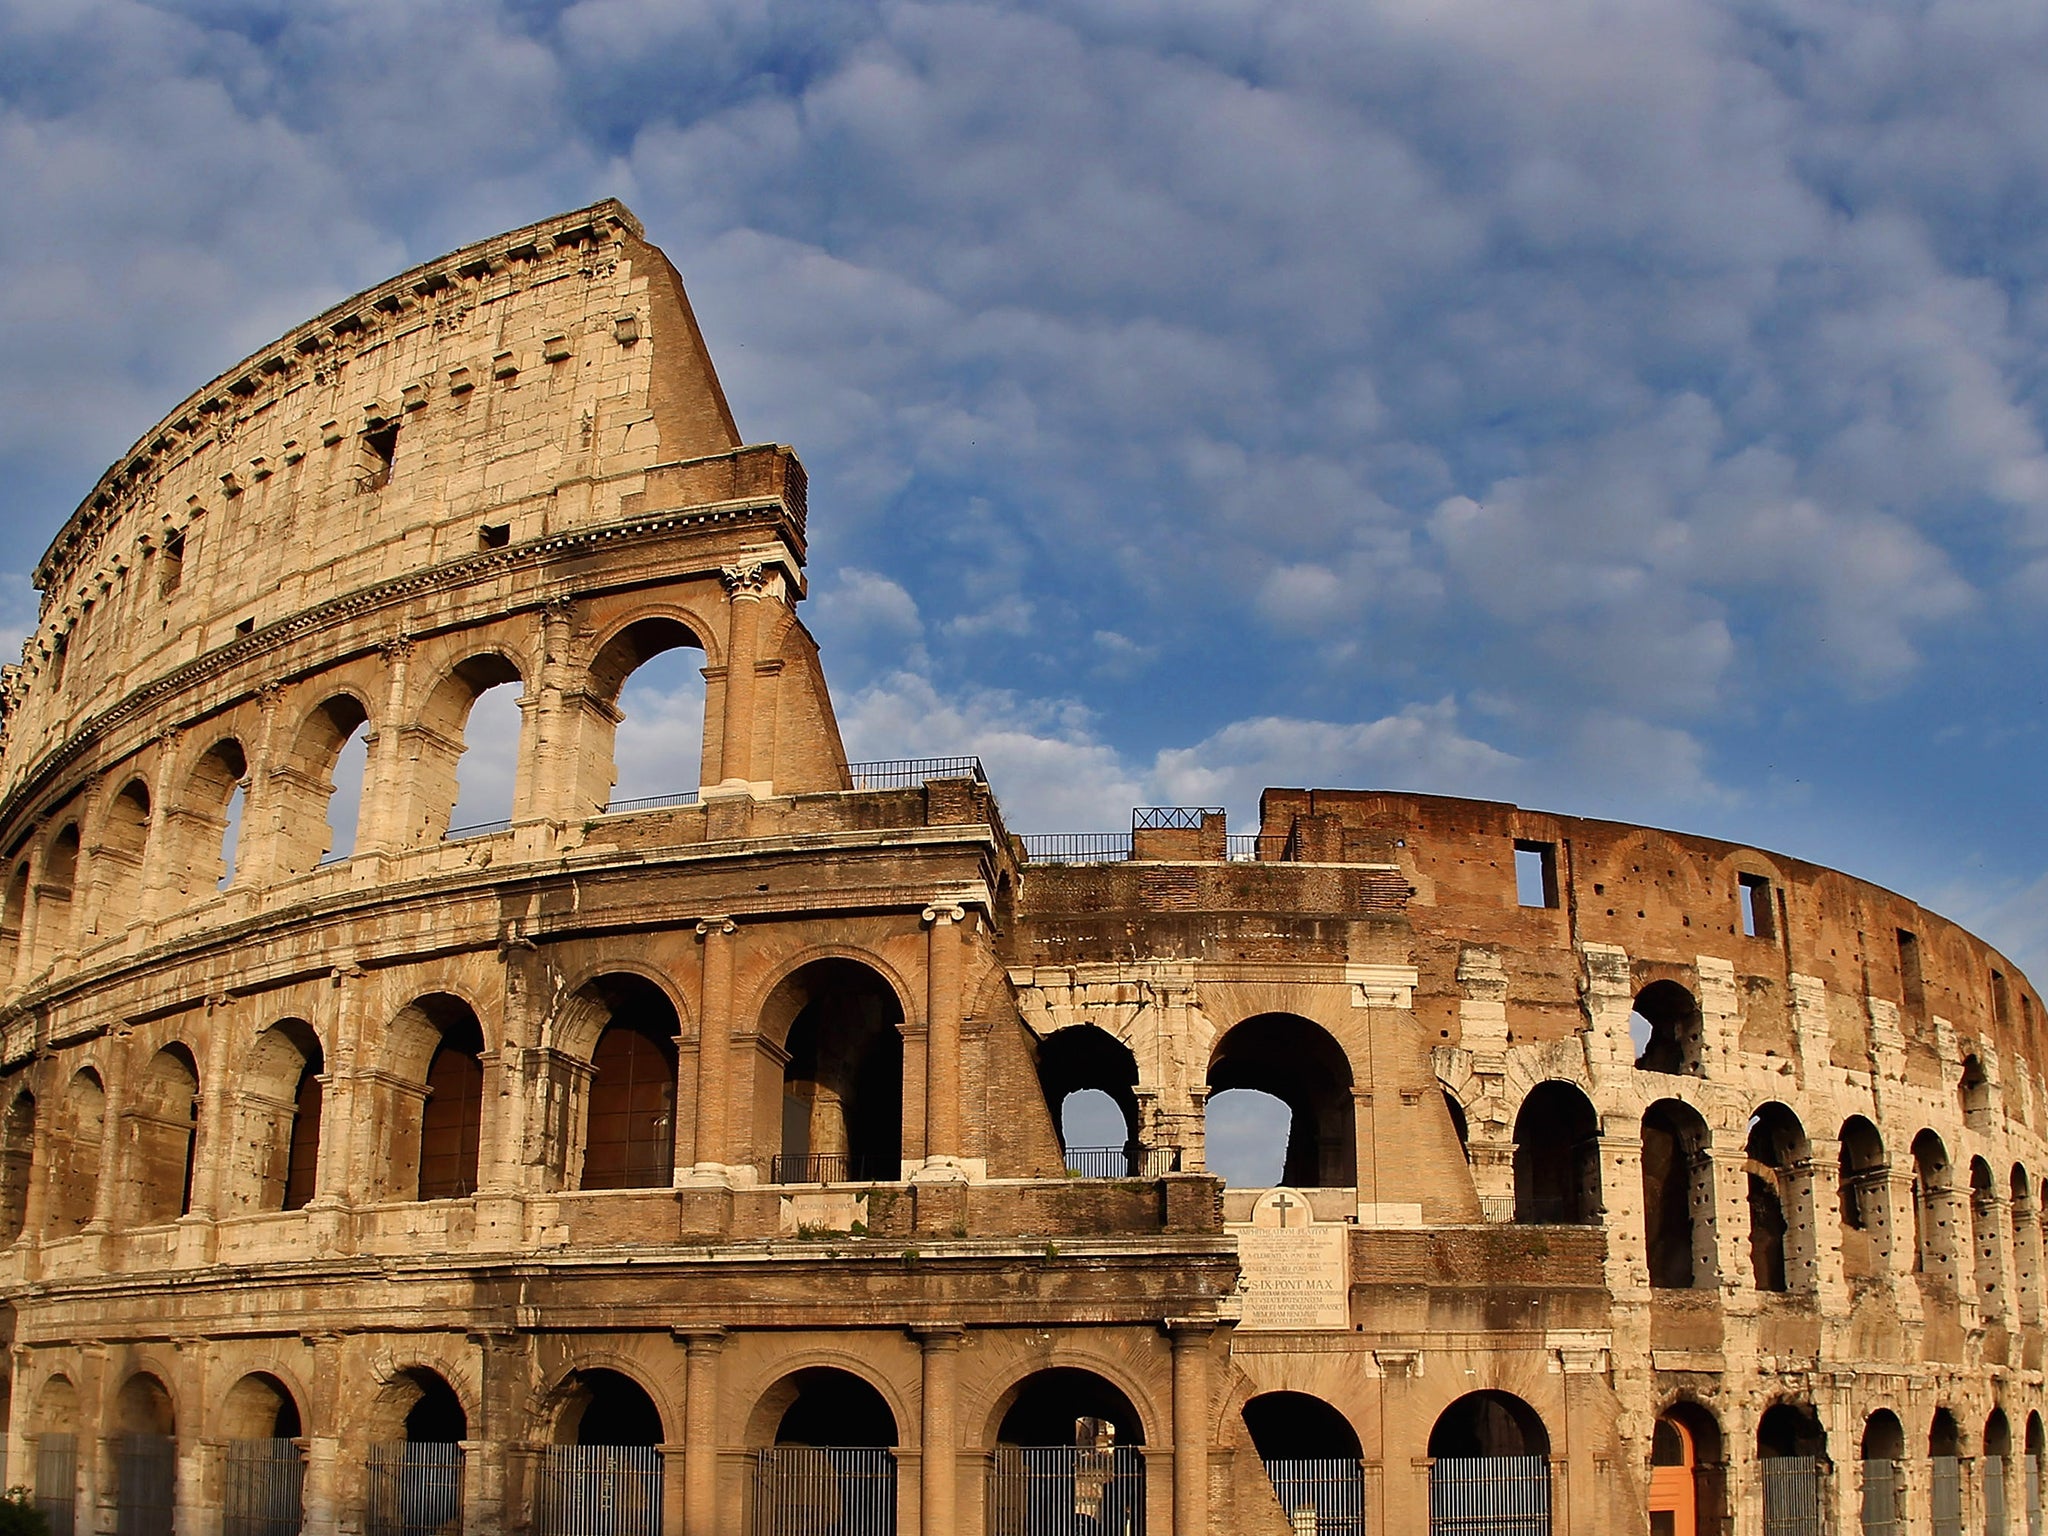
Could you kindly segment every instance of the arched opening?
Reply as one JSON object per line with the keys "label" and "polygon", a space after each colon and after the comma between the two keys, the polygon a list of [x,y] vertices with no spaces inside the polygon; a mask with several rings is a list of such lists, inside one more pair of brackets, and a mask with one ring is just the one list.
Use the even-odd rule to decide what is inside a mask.
{"label": "arched opening", "polygon": [[598,768],[610,767],[603,783],[588,784],[583,798],[592,811],[692,802],[708,776],[704,763],[706,693],[703,645],[687,627],[672,618],[660,617],[637,621],[608,642],[591,664],[591,696],[616,709],[616,724],[609,713],[595,709],[586,712],[586,729],[594,734],[585,747],[584,762]]}
{"label": "arched opening", "polygon": [[897,1423],[885,1397],[872,1385],[846,1370],[815,1366],[794,1372],[769,1389],[754,1416],[757,1435],[773,1422],[773,1443],[755,1449],[754,1492],[756,1531],[889,1533],[895,1529]]}
{"label": "arched opening", "polygon": [[285,1384],[265,1372],[244,1376],[230,1391],[221,1408],[220,1434],[226,1443],[223,1467],[222,1536],[297,1536],[301,1526],[304,1465],[297,1442],[303,1431],[299,1408]]}
{"label": "arched opening", "polygon": [[403,1201],[465,1198],[478,1188],[484,1080],[484,1039],[480,1023],[468,1003],[450,994],[438,993],[419,997],[398,1015],[390,1030],[392,1083],[385,1099],[391,1132],[384,1140],[388,1159],[374,1185],[378,1198]]}
{"label": "arched opening", "polygon": [[1911,1145],[1914,1163],[1915,1270],[1925,1279],[1947,1288],[1955,1285],[1953,1200],[1953,1174],[1946,1150],[1939,1136],[1930,1130],[1922,1130]]}
{"label": "arched opening", "polygon": [[245,1165],[238,1157],[228,1197],[233,1207],[255,1211],[301,1210],[316,1194],[323,1096],[324,1055],[317,1035],[305,1020],[286,1018],[260,1035],[241,1075],[237,1148],[247,1147],[252,1155]]}
{"label": "arched opening", "polygon": [[1982,1523],[1987,1536],[2005,1536],[2008,1528],[2009,1490],[2008,1484],[2011,1468],[2012,1439],[2009,1421],[2003,1409],[1994,1407],[1988,1416],[1984,1428],[1979,1466],[1982,1506]]}
{"label": "arched opening", "polygon": [[587,999],[604,1009],[607,1019],[592,1056],[593,1075],[586,1091],[587,1127],[581,1187],[588,1190],[667,1187],[673,1180],[678,1017],[669,997],[646,978],[625,974],[601,978],[584,991]]}
{"label": "arched opening", "polygon": [[10,977],[23,959],[22,940],[27,915],[30,886],[29,863],[24,860],[17,863],[7,881],[4,898],[0,898],[0,978]]}
{"label": "arched opening", "polygon": [[1138,1068],[1130,1049],[1101,1028],[1083,1025],[1060,1029],[1038,1044],[1038,1075],[1042,1092],[1054,1119],[1068,1170],[1079,1174],[1104,1177],[1143,1176],[1148,1172],[1137,1096]]}
{"label": "arched opening", "polygon": [[[1273,1013],[1244,1020],[1225,1033],[1213,1049],[1208,1074],[1208,1112],[1213,1116],[1218,1098],[1240,1089],[1271,1095],[1288,1107],[1288,1127],[1278,1183],[1290,1187],[1356,1187],[1356,1116],[1351,1065],[1343,1048],[1325,1029],[1298,1015]],[[1240,1152],[1206,1131],[1210,1167],[1231,1182],[1229,1162],[1257,1155],[1249,1145]]]}
{"label": "arched opening", "polygon": [[1758,1424],[1757,1448],[1763,1495],[1764,1529],[1767,1533],[1819,1531],[1824,1529],[1824,1474],[1828,1464],[1825,1431],[1811,1407],[1782,1401],[1767,1409]]}
{"label": "arched opening", "polygon": [[764,1051],[782,1019],[788,1019],[782,1052],[770,1058],[781,1067],[780,1123],[771,1134],[782,1150],[772,1163],[771,1180],[778,1183],[901,1179],[903,1172],[902,1009],[894,990],[872,969],[849,959],[823,959],[800,968],[778,986],[763,1013]]}
{"label": "arched opening", "polygon": [[37,1106],[34,1096],[24,1087],[14,1094],[0,1123],[0,1243],[11,1243],[21,1235],[25,1227],[36,1137]]}
{"label": "arched opening", "polygon": [[2022,1323],[2037,1323],[2040,1319],[2040,1276],[2041,1254],[2038,1239],[2039,1225],[2030,1176],[2024,1166],[2016,1163],[2011,1168],[2008,1181],[2009,1225],[2015,1268],[2012,1287],[2017,1315]]}
{"label": "arched opening", "polygon": [[1930,1466],[1929,1497],[1932,1536],[1963,1536],[1963,1497],[1962,1446],[1959,1426],[1952,1412],[1944,1407],[1936,1410],[1931,1421],[1928,1439]]}
{"label": "arched opening", "polygon": [[1291,1531],[1313,1530],[1317,1536],[1364,1536],[1364,1483],[1361,1443],[1351,1423],[1329,1403],[1303,1392],[1279,1391],[1255,1395],[1244,1404],[1242,1416]]}
{"label": "arched opening", "polygon": [[363,703],[351,694],[338,694],[324,701],[306,718],[283,761],[271,772],[272,793],[277,805],[278,871],[281,877],[306,873],[320,864],[346,858],[354,852],[367,759],[368,715]]}
{"label": "arched opening", "polygon": [[52,1238],[69,1237],[83,1229],[95,1216],[105,1125],[105,1092],[98,1074],[88,1067],[75,1073],[65,1088],[57,1132],[50,1142],[50,1165],[44,1233]]}
{"label": "arched opening", "polygon": [[98,872],[96,878],[102,892],[97,927],[101,933],[120,933],[142,916],[144,863],[150,828],[151,800],[147,785],[139,778],[129,781],[110,803],[94,855]]}
{"label": "arched opening", "polygon": [[2004,1315],[2001,1239],[2003,1224],[1999,1213],[1995,1180],[1988,1162],[1980,1156],[1971,1162],[1971,1194],[1970,1201],[1974,1283],[1980,1313],[1986,1322],[2000,1322]]}
{"label": "arched opening", "polygon": [[229,736],[213,744],[199,759],[167,823],[177,831],[171,862],[171,877],[178,893],[192,900],[203,899],[231,884],[236,868],[244,798],[243,782],[248,772],[246,753],[238,740]]}
{"label": "arched opening", "polygon": [[127,1172],[130,1224],[144,1226],[173,1220],[190,1211],[199,1110],[199,1078],[192,1054],[183,1044],[173,1043],[156,1052],[141,1076],[128,1111],[130,1160]]}
{"label": "arched opening", "polygon": [[50,844],[44,860],[42,877],[37,889],[37,947],[46,962],[71,946],[73,938],[73,903],[77,878],[80,848],[80,832],[75,822],[61,828]]}
{"label": "arched opening", "polygon": [[153,1375],[138,1372],[126,1381],[116,1398],[114,1458],[116,1529],[120,1536],[172,1536],[176,1496],[176,1425],[172,1402],[162,1383]]}
{"label": "arched opening", "polygon": [[1554,1080],[1538,1084],[1524,1099],[1514,1125],[1515,1221],[1526,1224],[1584,1224],[1598,1221],[1601,1211],[1598,1117],[1588,1097],[1574,1085]]}
{"label": "arched opening", "polygon": [[1674,1075],[1705,1076],[1705,1059],[1703,1029],[1699,1005],[1692,992],[1678,982],[1662,979],[1643,988],[1635,997],[1630,1020],[1631,1039],[1637,1051],[1635,1066],[1640,1070]]}
{"label": "arched opening", "polygon": [[1959,1106],[1966,1124],[1970,1129],[1985,1130],[1991,1129],[1991,1096],[1989,1080],[1980,1058],[1975,1053],[1964,1056],[1957,1093]]}
{"label": "arched opening", "polygon": [[457,1394],[442,1376],[432,1370],[416,1367],[399,1372],[380,1405],[381,1437],[369,1446],[368,1536],[418,1536],[462,1530],[464,1442],[468,1437],[467,1415]]}
{"label": "arched opening", "polygon": [[2048,1460],[2048,1431],[2039,1412],[2029,1412],[2026,1423],[2024,1443],[2024,1503],[2028,1536],[2041,1536],[2042,1528],[2044,1460]]}
{"label": "arched opening", "polygon": [[1461,1536],[1474,1531],[1512,1531],[1518,1536],[1547,1536],[1550,1529],[1549,1439],[1541,1418],[1527,1402],[1507,1392],[1485,1390],[1466,1394],[1446,1407],[1433,1425],[1427,1447],[1430,1458],[1430,1536]]}
{"label": "arched opening", "polygon": [[420,840],[482,834],[505,829],[515,814],[523,723],[519,670],[501,654],[486,653],[461,662],[433,694],[423,714],[424,738],[415,769],[421,814]]}
{"label": "arched opening", "polygon": [[647,1392],[630,1378],[610,1369],[578,1371],[570,1380],[557,1423],[555,1442],[545,1448],[536,1481],[535,1536],[586,1536],[594,1509],[606,1512],[605,1536],[659,1536],[661,1525],[661,1445],[667,1439],[660,1412]]}
{"label": "arched opening", "polygon": [[1718,1282],[1715,1236],[1713,1176],[1708,1127],[1696,1110],[1678,1100],[1661,1100],[1645,1113],[1641,1130],[1646,1245],[1650,1283],[1655,1288],[1711,1287]]}
{"label": "arched opening", "polygon": [[1649,1486],[1649,1517],[1652,1536],[1708,1536],[1721,1530],[1723,1519],[1722,1444],[1719,1426],[1710,1413],[1694,1402],[1677,1402],[1653,1424]]}
{"label": "arched opening", "polygon": [[989,1496],[990,1536],[1037,1536],[1040,1532],[1077,1530],[1144,1531],[1143,1427],[1132,1401],[1107,1379],[1086,1370],[1062,1366],[1038,1372],[1017,1383],[997,1404],[1000,1413]]}
{"label": "arched opening", "polygon": [[1889,1214],[1889,1165],[1881,1137],[1870,1120],[1854,1115],[1844,1122],[1839,1132],[1839,1213],[1844,1275],[1851,1282],[1875,1278],[1884,1272],[1890,1243]]}
{"label": "arched opening", "polygon": [[1895,1414],[1885,1408],[1871,1413],[1865,1423],[1860,1446],[1860,1527],[1865,1536],[1900,1536],[1904,1527],[1904,1479],[1905,1439],[1902,1425]]}
{"label": "arched opening", "polygon": [[1797,1118],[1783,1103],[1766,1103],[1752,1116],[1746,1147],[1751,1269],[1754,1286],[1761,1291],[1810,1293],[1815,1286],[1816,1268],[1809,1143]]}
{"label": "arched opening", "polygon": [[78,1438],[81,1427],[79,1393],[68,1378],[60,1374],[47,1378],[38,1394],[33,1422],[33,1503],[48,1524],[50,1536],[75,1536],[79,1485]]}

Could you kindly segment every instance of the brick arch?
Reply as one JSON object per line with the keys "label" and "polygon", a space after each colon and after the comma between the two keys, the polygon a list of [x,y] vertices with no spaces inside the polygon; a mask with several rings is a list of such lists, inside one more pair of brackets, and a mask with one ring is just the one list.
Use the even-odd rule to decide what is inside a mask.
{"label": "brick arch", "polygon": [[977,1426],[974,1448],[986,1450],[997,1446],[1002,1420],[1032,1378],[1053,1370],[1072,1370],[1094,1375],[1113,1387],[1128,1401],[1139,1419],[1143,1446],[1171,1437],[1171,1403],[1163,1404],[1122,1361],[1112,1358],[1109,1352],[1056,1346],[991,1379],[971,1400],[963,1392],[959,1423]]}
{"label": "brick arch", "polygon": [[[661,1421],[665,1443],[679,1441],[685,1421],[685,1407],[666,1391],[664,1373],[632,1353],[609,1348],[583,1349],[527,1394],[522,1413],[528,1427],[543,1436],[543,1443],[554,1443],[553,1436],[558,1432],[560,1417],[574,1389],[574,1379],[583,1372],[607,1369],[627,1379],[649,1396]],[[516,1434],[502,1435],[502,1439],[517,1440]]]}
{"label": "brick arch", "polygon": [[288,1362],[280,1351],[259,1348],[246,1355],[237,1354],[230,1360],[215,1360],[212,1366],[225,1381],[225,1387],[208,1405],[202,1437],[215,1440],[233,1438],[270,1438],[266,1435],[230,1437],[226,1421],[230,1411],[229,1404],[237,1389],[252,1378],[269,1377],[288,1395],[301,1422],[303,1434],[313,1434],[313,1395],[307,1381],[297,1368]]}
{"label": "brick arch", "polygon": [[[781,959],[748,1003],[741,1005],[737,1017],[764,1021],[779,990],[805,967],[822,960],[843,960],[856,963],[875,973],[895,996],[902,1016],[899,1030],[923,1026],[925,1019],[923,988],[913,990],[901,971],[884,957],[863,945],[814,944]],[[791,1010],[772,1035],[763,1027],[761,1034],[781,1045],[801,1008]]]}
{"label": "brick arch", "polygon": [[[596,681],[594,673],[608,649],[635,627],[653,621],[671,621],[690,633],[708,668],[724,665],[722,646],[723,623],[710,620],[695,604],[671,598],[663,601],[647,602],[613,618],[581,640],[575,648],[577,666]],[[604,691],[608,702],[616,702],[616,686]],[[620,683],[631,673],[621,674]]]}
{"label": "brick arch", "polygon": [[484,1398],[482,1386],[470,1362],[452,1353],[436,1349],[429,1339],[408,1339],[403,1354],[389,1349],[379,1352],[369,1363],[370,1377],[377,1389],[371,1405],[372,1437],[387,1440],[402,1440],[404,1413],[396,1409],[408,1373],[429,1372],[447,1385],[461,1406],[469,1429],[468,1439],[484,1439]]}
{"label": "brick arch", "polygon": [[776,1388],[801,1371],[824,1369],[841,1371],[872,1387],[884,1400],[895,1420],[898,1448],[905,1448],[916,1443],[919,1420],[913,1409],[916,1399],[912,1391],[865,1355],[827,1345],[814,1345],[775,1358],[773,1362],[755,1370],[732,1396],[746,1404],[743,1443],[750,1448],[774,1444],[774,1432],[787,1403],[772,1407]]}
{"label": "brick arch", "polygon": [[662,994],[676,1014],[679,1026],[678,1041],[689,1036],[696,1024],[686,996],[668,972],[640,958],[624,955],[607,955],[586,964],[570,978],[565,978],[554,1007],[544,1017],[541,1030],[541,1045],[588,1063],[609,1017],[602,1003],[592,994],[594,986],[609,976],[624,975],[646,982]]}

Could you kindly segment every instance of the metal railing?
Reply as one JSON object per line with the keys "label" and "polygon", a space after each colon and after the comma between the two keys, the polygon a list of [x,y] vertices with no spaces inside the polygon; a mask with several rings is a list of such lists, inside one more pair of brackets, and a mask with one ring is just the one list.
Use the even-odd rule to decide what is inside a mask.
{"label": "metal railing", "polygon": [[1363,1465],[1356,1459],[1286,1458],[1264,1460],[1264,1467],[1292,1531],[1308,1536],[1365,1536],[1366,1527]]}
{"label": "metal railing", "polygon": [[226,1448],[222,1506],[222,1536],[296,1536],[301,1529],[304,1463],[297,1446],[290,1438],[231,1441]]}
{"label": "metal railing", "polygon": [[176,1443],[172,1436],[153,1434],[125,1434],[117,1442],[115,1477],[117,1491],[116,1536],[172,1536],[176,1477]]}
{"label": "metal railing", "polygon": [[692,806],[698,803],[699,789],[692,788],[656,794],[609,800],[602,811],[605,816],[653,809]]}
{"label": "metal railing", "polygon": [[1270,836],[1257,833],[1226,834],[1226,859],[1233,862],[1277,861],[1281,859],[1289,839],[1285,835]]}
{"label": "metal railing", "polygon": [[462,1529],[462,1491],[464,1456],[461,1445],[452,1443],[400,1442],[370,1445],[368,1456],[369,1484],[366,1536],[460,1536]]}
{"label": "metal railing", "polygon": [[1070,1147],[1065,1150],[1064,1160],[1067,1171],[1074,1176],[1088,1178],[1133,1178],[1148,1179],[1179,1171],[1181,1152],[1179,1146],[1147,1147],[1136,1143],[1109,1147]]}
{"label": "metal railing", "polygon": [[44,1433],[36,1436],[33,1502],[48,1524],[52,1536],[74,1536],[76,1524],[77,1487],[77,1448],[75,1435],[68,1433]]}
{"label": "metal railing", "polygon": [[1131,815],[1132,830],[1201,830],[1205,816],[1226,814],[1221,807],[1151,806],[1133,808]]}
{"label": "metal railing", "polygon": [[1903,1536],[1904,1526],[1900,1504],[1902,1484],[1899,1464],[1890,1459],[1864,1459],[1861,1464],[1861,1492],[1860,1529],[1863,1536]]}
{"label": "metal railing", "polygon": [[980,758],[969,756],[883,760],[849,763],[848,768],[854,790],[873,790],[920,787],[931,780],[946,778],[969,778],[985,785],[987,781]]}
{"label": "metal railing", "polygon": [[1983,1483],[1983,1527],[1985,1536],[2008,1536],[2007,1504],[2005,1494],[2005,1457],[1987,1454],[1979,1459]]}
{"label": "metal railing", "polygon": [[809,1154],[775,1154],[771,1160],[771,1184],[861,1182],[899,1182],[902,1178],[901,1158],[861,1153],[813,1153]]}
{"label": "metal railing", "polygon": [[1762,1483],[1764,1536],[1823,1536],[1822,1463],[1815,1456],[1761,1457],[1758,1463]]}
{"label": "metal railing", "polygon": [[1550,1477],[1548,1457],[1541,1456],[1438,1457],[1430,1467],[1430,1536],[1550,1536]]}
{"label": "metal railing", "polygon": [[1145,1529],[1145,1482],[1142,1452],[1132,1445],[1109,1448],[997,1446],[987,1492],[987,1530],[990,1536],[1140,1536]]}
{"label": "metal railing", "polygon": [[2043,1517],[2042,1496],[2042,1455],[2037,1451],[2029,1450],[2024,1459],[2024,1493],[2026,1528],[2029,1536],[2042,1536]]}
{"label": "metal railing", "polygon": [[1954,1456],[1930,1457],[1930,1481],[1929,1486],[1930,1520],[1933,1536],[1963,1536],[1961,1459]]}
{"label": "metal railing", "polygon": [[659,1536],[662,1525],[662,1452],[653,1446],[548,1446],[538,1469],[534,1527],[536,1536]]}
{"label": "metal railing", "polygon": [[896,1528],[896,1455],[888,1448],[779,1446],[756,1451],[751,1529],[753,1536],[892,1536]]}
{"label": "metal railing", "polygon": [[512,827],[512,819],[508,817],[450,828],[443,834],[443,841],[452,841],[504,832]]}
{"label": "metal railing", "polygon": [[1021,838],[1027,861],[1035,863],[1087,864],[1129,861],[1132,855],[1132,838],[1130,833],[1052,833],[1024,834]]}

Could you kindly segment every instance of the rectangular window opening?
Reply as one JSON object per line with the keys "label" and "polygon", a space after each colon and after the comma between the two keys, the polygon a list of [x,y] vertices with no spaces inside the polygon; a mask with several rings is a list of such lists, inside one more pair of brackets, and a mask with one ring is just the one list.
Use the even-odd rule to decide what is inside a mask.
{"label": "rectangular window opening", "polygon": [[359,491],[370,492],[380,490],[390,483],[399,429],[398,422],[377,420],[359,437],[358,481]]}
{"label": "rectangular window opening", "polygon": [[1910,1016],[1918,1017],[1924,1012],[1924,984],[1917,936],[1911,931],[1899,929],[1897,935],[1903,1007]]}
{"label": "rectangular window opening", "polygon": [[1746,936],[1768,940],[1775,937],[1774,905],[1771,883],[1767,877],[1747,873],[1738,875],[1742,930]]}
{"label": "rectangular window opening", "polygon": [[255,625],[255,619],[251,617],[236,622],[235,631],[238,636],[245,636],[253,633]]}
{"label": "rectangular window opening", "polygon": [[1555,908],[1559,905],[1556,850],[1555,843],[1515,840],[1514,857],[1518,905],[1529,908]]}
{"label": "rectangular window opening", "polygon": [[162,560],[159,570],[158,592],[160,597],[167,597],[177,591],[182,581],[182,570],[185,547],[185,537],[182,531],[173,531],[166,534],[162,546]]}
{"label": "rectangular window opening", "polygon": [[510,527],[508,523],[482,525],[479,530],[479,547],[486,550],[501,548],[509,545]]}
{"label": "rectangular window opening", "polygon": [[1990,973],[1995,1022],[2001,1028],[2009,1028],[2011,1021],[2011,999],[2007,979],[2002,972],[1994,968]]}

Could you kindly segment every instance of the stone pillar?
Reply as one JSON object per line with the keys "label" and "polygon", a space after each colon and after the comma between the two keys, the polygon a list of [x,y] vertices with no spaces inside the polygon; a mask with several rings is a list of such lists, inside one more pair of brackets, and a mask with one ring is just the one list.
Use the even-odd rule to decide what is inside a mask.
{"label": "stone pillar", "polygon": [[682,1331],[687,1364],[683,1461],[682,1536],[719,1536],[719,1516],[717,1500],[718,1414],[718,1366],[725,1335],[721,1329]]}
{"label": "stone pillar", "polygon": [[966,912],[959,904],[935,903],[922,914],[928,928],[928,985],[925,1066],[925,1165],[928,1170],[957,1168],[961,1151],[959,1100],[960,1073],[961,979]]}
{"label": "stone pillar", "polygon": [[1175,1536],[1205,1536],[1209,1529],[1208,1516],[1210,1381],[1209,1348],[1215,1325],[1207,1320],[1169,1321],[1173,1372],[1173,1499]]}
{"label": "stone pillar", "polygon": [[[344,1498],[343,1445],[349,1427],[342,1422],[347,1396],[341,1339],[338,1335],[324,1334],[313,1338],[312,1402],[302,1405],[305,1411],[304,1434],[305,1471],[302,1495],[302,1536],[329,1536],[337,1530],[343,1508],[354,1501]],[[360,1447],[351,1447],[351,1461],[360,1462]],[[349,1511],[360,1518],[360,1509]]]}
{"label": "stone pillar", "polygon": [[405,775],[401,756],[405,733],[400,726],[405,717],[408,671],[413,648],[410,639],[400,636],[381,647],[386,666],[384,701],[366,740],[365,789],[360,807],[356,852],[395,852],[404,846],[403,807]]}
{"label": "stone pillar", "polygon": [[119,1218],[118,1197],[121,1182],[119,1152],[125,1129],[124,1123],[128,1093],[127,1080],[132,1067],[132,1049],[126,1036],[118,1036],[106,1064],[101,1139],[92,1218],[85,1230],[96,1233],[112,1231]]}
{"label": "stone pillar", "polygon": [[704,988],[699,1012],[697,1064],[695,1154],[691,1179],[721,1182],[727,1179],[726,1098],[730,1051],[734,923],[729,917],[715,916],[700,920],[696,930],[704,946],[702,969]]}
{"label": "stone pillar", "polygon": [[760,563],[724,567],[721,574],[729,598],[725,689],[721,741],[720,788],[749,792],[757,766],[752,762],[753,718],[757,689],[756,671],[763,600],[771,569]]}
{"label": "stone pillar", "polygon": [[922,1403],[920,1485],[921,1529],[925,1536],[949,1536],[955,1531],[958,1462],[956,1449],[957,1357],[964,1333],[962,1325],[941,1323],[914,1328],[922,1353]]}

